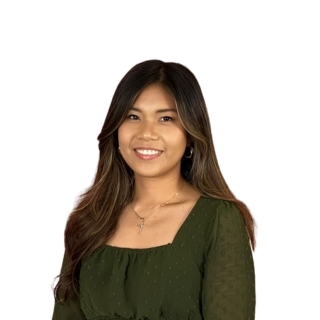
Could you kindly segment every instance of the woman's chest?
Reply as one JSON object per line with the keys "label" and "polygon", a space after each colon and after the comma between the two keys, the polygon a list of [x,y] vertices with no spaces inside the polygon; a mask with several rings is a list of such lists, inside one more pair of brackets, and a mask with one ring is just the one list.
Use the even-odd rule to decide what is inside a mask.
{"label": "woman's chest", "polygon": [[156,247],[173,243],[175,237],[188,216],[189,212],[176,210],[175,212],[161,212],[164,214],[155,214],[152,216],[144,218],[140,218],[130,212],[124,213],[118,222],[118,224],[114,234],[107,244],[111,246],[123,248],[133,248],[142,249]]}
{"label": "woman's chest", "polygon": [[96,309],[104,313],[113,312],[126,314],[132,312],[149,312],[163,308],[163,312],[179,310],[183,311],[187,305],[194,310],[198,310],[198,305],[201,293],[203,273],[203,263],[201,255],[184,248],[175,248],[170,245],[151,249],[141,250],[118,249],[106,246],[102,253],[94,258],[86,260],[81,267],[80,282],[81,299],[87,311],[92,317]]}

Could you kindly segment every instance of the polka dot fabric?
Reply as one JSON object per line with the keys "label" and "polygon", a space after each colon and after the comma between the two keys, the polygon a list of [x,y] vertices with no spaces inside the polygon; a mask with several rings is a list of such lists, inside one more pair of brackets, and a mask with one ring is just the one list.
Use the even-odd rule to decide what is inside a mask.
{"label": "polka dot fabric", "polygon": [[244,222],[237,208],[231,202],[201,196],[179,230],[172,244],[146,249],[134,249],[113,247],[104,245],[82,263],[80,275],[80,296],[71,298],[65,306],[56,303],[52,320],[82,319],[95,320],[188,320],[208,319],[213,320],[253,320],[255,312],[255,278],[252,254]]}

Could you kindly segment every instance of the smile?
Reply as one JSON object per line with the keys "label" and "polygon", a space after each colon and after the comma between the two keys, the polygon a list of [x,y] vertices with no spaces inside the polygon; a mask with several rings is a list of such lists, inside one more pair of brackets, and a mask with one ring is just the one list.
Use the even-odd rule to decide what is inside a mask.
{"label": "smile", "polygon": [[143,155],[156,155],[162,153],[162,151],[157,150],[153,150],[147,149],[149,150],[141,149],[135,149],[136,152]]}
{"label": "smile", "polygon": [[134,149],[136,156],[142,160],[152,160],[158,157],[162,154],[162,151],[158,150],[150,149]]}

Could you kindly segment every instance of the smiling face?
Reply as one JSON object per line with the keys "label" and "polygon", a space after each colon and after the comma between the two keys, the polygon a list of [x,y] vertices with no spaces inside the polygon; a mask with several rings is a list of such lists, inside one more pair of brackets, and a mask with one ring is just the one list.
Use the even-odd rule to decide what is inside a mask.
{"label": "smiling face", "polygon": [[118,138],[121,154],[128,165],[134,172],[136,176],[153,177],[180,175],[180,165],[187,143],[187,134],[178,115],[174,98],[164,89],[158,84],[152,84],[142,91],[129,111],[126,118],[118,129]]}

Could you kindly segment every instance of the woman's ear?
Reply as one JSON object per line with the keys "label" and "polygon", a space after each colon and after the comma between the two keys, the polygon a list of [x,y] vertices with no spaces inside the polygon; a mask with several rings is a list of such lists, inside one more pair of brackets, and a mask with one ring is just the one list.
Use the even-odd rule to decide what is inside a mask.
{"label": "woman's ear", "polygon": [[188,134],[187,141],[186,145],[189,146],[191,145],[192,141],[189,135]]}

